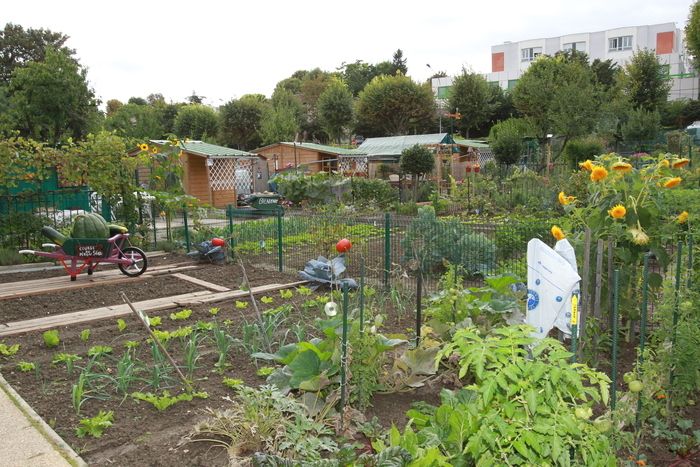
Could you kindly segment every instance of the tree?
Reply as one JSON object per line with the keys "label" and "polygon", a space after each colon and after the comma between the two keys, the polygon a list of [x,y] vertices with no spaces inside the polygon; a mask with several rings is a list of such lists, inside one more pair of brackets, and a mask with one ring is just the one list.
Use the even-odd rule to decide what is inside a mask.
{"label": "tree", "polygon": [[166,132],[162,125],[162,117],[156,108],[148,105],[127,104],[120,107],[105,119],[105,127],[107,130],[114,131],[119,135],[123,137],[139,139],[139,140],[160,139]]}
{"label": "tree", "polygon": [[161,105],[165,104],[165,99],[162,93],[152,93],[147,96],[146,100],[149,105]]}
{"label": "tree", "polygon": [[595,75],[597,83],[601,85],[604,90],[609,89],[615,85],[620,68],[611,59],[603,60],[597,58],[590,64],[591,68]]}
{"label": "tree", "polygon": [[346,84],[341,79],[334,78],[324,91],[318,98],[318,112],[321,125],[326,133],[339,144],[345,128],[349,126],[353,118],[353,98],[351,93]]}
{"label": "tree", "polygon": [[457,76],[453,82],[448,100],[450,109],[454,112],[459,111],[461,118],[458,122],[458,128],[465,132],[465,136],[469,137],[470,130],[478,128],[492,117],[495,109],[494,95],[489,88],[488,82],[479,74],[473,72],[469,72],[463,68],[461,75]]}
{"label": "tree", "polygon": [[379,76],[372,80],[360,94],[357,106],[357,116],[360,128],[368,129],[368,133],[380,135],[404,135],[410,132],[415,132],[429,124],[434,113],[435,105],[432,92],[429,85],[419,85],[412,81],[409,77],[402,75],[394,76]]}
{"label": "tree", "polygon": [[295,113],[295,109],[287,105],[283,105],[269,109],[264,113],[261,123],[260,134],[262,138],[262,143],[266,145],[274,143],[294,140],[299,130],[299,125]]}
{"label": "tree", "polygon": [[407,59],[403,58],[403,52],[401,49],[397,49],[397,51],[393,54],[392,63],[392,74],[396,74],[397,71],[400,71],[403,75],[407,75]]}
{"label": "tree", "polygon": [[124,105],[122,102],[117,99],[111,99],[107,101],[106,106],[106,116],[108,117],[115,113],[116,111]]}
{"label": "tree", "polygon": [[417,201],[417,194],[418,180],[424,175],[431,172],[434,168],[435,164],[435,159],[433,154],[427,147],[416,144],[416,145],[403,150],[400,159],[400,167],[403,173],[412,175],[413,187],[413,199]]}
{"label": "tree", "polygon": [[201,140],[215,138],[217,134],[219,118],[217,112],[213,109],[207,106],[200,104],[184,105],[179,111],[175,119],[174,126],[175,134],[181,137]]}
{"label": "tree", "polygon": [[521,118],[511,118],[494,125],[491,129],[489,136],[489,144],[493,151],[497,161],[502,164],[513,164],[517,162],[525,151],[524,138],[532,134],[532,129],[528,121]]}
{"label": "tree", "polygon": [[88,87],[86,70],[65,51],[47,48],[44,62],[31,62],[23,67],[14,70],[10,83],[9,90],[11,105],[16,116],[16,127],[23,134],[39,140],[56,143],[66,138],[83,139],[96,123],[98,116],[97,103],[93,90]]}
{"label": "tree", "polygon": [[232,147],[234,146],[244,150],[249,150],[257,147],[262,143],[262,139],[260,135],[261,124],[263,116],[270,104],[265,96],[258,94],[243,95],[239,100],[232,100],[228,102],[221,107],[219,112],[220,118],[220,128],[219,139],[221,143]]}
{"label": "tree", "polygon": [[569,55],[563,54],[555,57],[542,56],[535,61],[521,77],[513,91],[513,101],[516,109],[524,115],[530,123],[542,147],[548,142],[548,135],[553,134],[564,137],[560,150],[552,159],[553,162],[560,156],[569,139],[588,133],[594,128],[598,118],[598,109],[601,103],[601,93],[596,84],[594,75],[588,64],[583,62],[577,54]]}
{"label": "tree", "polygon": [[348,64],[344,63],[337,70],[341,71],[342,76],[353,96],[357,96],[364,88],[376,75],[375,69],[373,65],[368,64],[361,60],[356,61]]}
{"label": "tree", "polygon": [[636,143],[640,148],[640,143],[647,142],[656,138],[660,127],[660,114],[656,111],[649,111],[642,108],[632,109],[629,115],[628,120],[624,125],[622,129],[623,139],[628,143]]}
{"label": "tree", "polygon": [[685,27],[685,39],[688,52],[692,59],[693,66],[696,70],[700,70],[700,1],[695,1],[691,6],[688,21]]}
{"label": "tree", "polygon": [[201,96],[197,95],[195,91],[193,90],[191,95],[186,98],[187,101],[191,104],[202,104],[205,97],[206,96]]}
{"label": "tree", "polygon": [[63,46],[69,37],[61,33],[55,33],[47,29],[35,29],[29,28],[25,31],[22,26],[7,23],[3,31],[0,31],[0,85],[9,84],[10,79],[13,71],[26,65],[31,62],[40,62],[44,60],[47,47],[64,52],[68,56],[75,54],[74,50]]}
{"label": "tree", "polygon": [[671,84],[670,80],[664,75],[662,67],[654,51],[644,49],[635,52],[631,60],[623,69],[621,77],[624,91],[629,97],[634,108],[641,108],[651,112],[659,110],[667,100]]}
{"label": "tree", "polygon": [[128,99],[127,103],[129,104],[142,105],[148,105],[148,104],[147,100],[141,97],[133,96]]}

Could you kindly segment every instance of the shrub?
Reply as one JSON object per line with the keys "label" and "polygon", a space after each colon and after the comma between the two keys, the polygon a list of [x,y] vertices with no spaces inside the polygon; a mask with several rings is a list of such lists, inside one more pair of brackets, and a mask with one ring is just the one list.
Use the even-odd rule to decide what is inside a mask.
{"label": "shrub", "polygon": [[567,161],[569,161],[573,167],[578,168],[578,163],[592,158],[596,155],[604,152],[604,146],[600,139],[590,136],[584,138],[580,138],[569,141],[564,150],[564,155]]}
{"label": "shrub", "polygon": [[432,269],[442,264],[446,260],[453,264],[460,265],[468,274],[486,274],[495,270],[495,256],[496,248],[494,242],[482,234],[475,233],[466,225],[457,219],[440,220],[436,216],[432,206],[425,206],[418,209],[418,216],[408,227],[402,244],[405,260],[417,259],[424,269]]}
{"label": "shrub", "polygon": [[351,192],[345,193],[343,197],[345,202],[350,202],[357,207],[368,207],[384,209],[391,205],[398,197],[398,192],[397,188],[391,186],[387,181],[378,179],[372,179],[355,177],[350,180]]}

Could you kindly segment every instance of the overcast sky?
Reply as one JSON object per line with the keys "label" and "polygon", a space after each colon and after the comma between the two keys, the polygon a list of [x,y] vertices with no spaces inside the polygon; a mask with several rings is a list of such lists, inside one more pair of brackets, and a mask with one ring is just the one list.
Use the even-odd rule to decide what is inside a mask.
{"label": "overcast sky", "polygon": [[0,9],[0,27],[8,22],[36,28],[44,27],[71,36],[67,45],[75,49],[82,65],[88,67],[88,78],[98,97],[104,101],[115,98],[125,101],[130,97],[160,92],[169,100],[182,101],[194,91],[206,97],[205,103],[216,106],[250,92],[270,95],[276,83],[300,69],[320,68],[331,72],[344,63],[360,59],[370,63],[389,60],[396,49],[401,48],[408,61],[408,74],[416,80],[423,81],[435,70],[455,74],[464,66],[479,72],[490,72],[490,46],[500,43],[621,27],[671,22],[682,28],[688,16],[691,0],[572,0],[412,1],[359,0],[343,2],[328,0],[235,1],[123,0],[117,2],[73,0],[3,0]]}

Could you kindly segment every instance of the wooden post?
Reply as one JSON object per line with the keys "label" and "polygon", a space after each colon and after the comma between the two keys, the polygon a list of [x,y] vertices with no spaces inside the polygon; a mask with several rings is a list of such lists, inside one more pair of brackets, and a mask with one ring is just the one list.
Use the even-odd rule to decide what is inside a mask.
{"label": "wooden post", "polygon": [[578,349],[580,354],[585,346],[585,342],[586,320],[590,307],[589,279],[590,275],[590,261],[591,239],[591,230],[587,228],[585,232],[584,247],[584,261],[582,283],[581,292],[582,302],[579,306],[579,339],[580,345]]}
{"label": "wooden post", "polygon": [[597,240],[596,255],[596,266],[595,289],[593,312],[593,316],[598,319],[601,317],[601,312],[600,308],[601,304],[602,282],[602,273],[604,249],[604,243],[602,239]]}

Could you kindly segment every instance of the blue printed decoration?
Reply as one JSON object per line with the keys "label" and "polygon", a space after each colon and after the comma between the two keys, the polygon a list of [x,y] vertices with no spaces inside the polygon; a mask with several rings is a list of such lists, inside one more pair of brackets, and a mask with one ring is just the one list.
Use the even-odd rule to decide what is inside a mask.
{"label": "blue printed decoration", "polygon": [[531,289],[528,289],[527,304],[528,311],[529,310],[533,310],[538,307],[539,301],[539,294],[535,291]]}
{"label": "blue printed decoration", "polygon": [[556,299],[557,302],[562,302],[563,298],[561,296],[557,296]]}
{"label": "blue printed decoration", "polygon": [[535,283],[536,285],[540,285],[541,284],[541,280],[540,279],[536,279]]}

